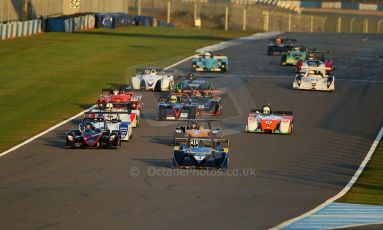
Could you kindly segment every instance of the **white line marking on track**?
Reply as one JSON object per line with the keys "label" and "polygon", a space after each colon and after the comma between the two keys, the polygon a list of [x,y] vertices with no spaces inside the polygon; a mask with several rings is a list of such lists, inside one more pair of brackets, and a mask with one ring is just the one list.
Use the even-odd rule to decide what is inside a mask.
{"label": "white line marking on track", "polygon": [[363,161],[360,165],[358,169],[353,176],[346,186],[337,194],[334,196],[330,198],[315,208],[307,212],[296,217],[286,221],[270,229],[281,229],[286,227],[295,222],[296,222],[317,212],[333,202],[340,198],[348,192],[354,184],[361,174],[364,169],[371,158],[381,139],[383,135],[383,126],[382,126],[371,147]]}

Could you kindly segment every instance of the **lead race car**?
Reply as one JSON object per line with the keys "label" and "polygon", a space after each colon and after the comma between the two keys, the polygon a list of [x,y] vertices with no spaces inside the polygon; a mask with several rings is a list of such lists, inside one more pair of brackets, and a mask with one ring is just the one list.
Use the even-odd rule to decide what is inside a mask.
{"label": "lead race car", "polygon": [[196,55],[192,58],[192,69],[193,71],[202,72],[226,72],[228,69],[228,57],[226,56],[218,55],[214,54],[211,52],[204,52],[204,53]]}
{"label": "lead race car", "polygon": [[120,147],[121,143],[120,137],[120,133],[116,130],[111,131],[108,127],[106,121],[102,118],[90,118],[88,117],[83,119],[79,125],[78,129],[71,130],[65,134],[66,144],[66,148],[75,148],[77,147],[84,148],[88,147],[93,148],[116,148]]}
{"label": "lead race car", "polygon": [[309,90],[322,91],[328,91],[333,92],[335,89],[335,77],[331,72],[329,73],[327,72],[328,68],[324,67],[305,67],[308,69],[300,73],[297,73],[295,78],[293,82],[293,89]]}
{"label": "lead race car", "polygon": [[267,50],[267,55],[280,55],[287,52],[291,49],[297,40],[285,37],[281,37],[277,36],[277,37],[269,39],[268,41]]}
{"label": "lead race car", "polygon": [[245,130],[245,132],[256,133],[265,133],[286,134],[291,134],[293,127],[293,111],[272,111],[269,105],[265,105],[260,109],[254,109],[250,112]]}
{"label": "lead race car", "polygon": [[188,120],[184,125],[177,127],[174,131],[174,139],[173,144],[175,145],[186,144],[187,141],[189,137],[211,137],[215,139],[222,139],[223,135],[222,122],[223,121],[217,120],[193,119],[195,120]]}
{"label": "lead race car", "polygon": [[172,90],[174,87],[174,79],[173,75],[171,71],[164,70],[160,68],[156,67],[149,67],[142,69],[138,69],[136,75],[132,77],[132,85],[134,89],[143,89],[147,90],[168,91]]}
{"label": "lead race car", "polygon": [[210,137],[189,137],[186,143],[179,146],[174,146],[174,151],[172,160],[171,165],[172,168],[198,168],[217,169],[221,169],[225,170],[228,168],[229,160],[229,139],[224,139],[216,140]]}
{"label": "lead race car", "polygon": [[158,106],[158,113],[157,120],[180,120],[195,119],[198,115],[197,108],[198,104],[192,102],[191,98],[186,94],[181,94],[173,93],[168,95],[168,96],[164,98],[160,98],[160,102]]}

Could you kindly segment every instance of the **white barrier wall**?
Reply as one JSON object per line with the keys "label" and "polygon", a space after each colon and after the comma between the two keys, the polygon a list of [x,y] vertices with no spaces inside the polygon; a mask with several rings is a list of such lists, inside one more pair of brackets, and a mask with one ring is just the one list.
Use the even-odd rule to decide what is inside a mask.
{"label": "white barrier wall", "polygon": [[41,27],[41,20],[30,20],[32,21],[19,22],[15,22],[4,24],[0,24],[0,39],[3,40],[16,38],[34,35],[34,34],[38,34],[42,32]]}

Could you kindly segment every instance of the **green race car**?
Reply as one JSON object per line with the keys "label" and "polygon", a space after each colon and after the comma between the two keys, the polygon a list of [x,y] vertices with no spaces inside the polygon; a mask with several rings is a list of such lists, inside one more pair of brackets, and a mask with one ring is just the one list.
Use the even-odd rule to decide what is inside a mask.
{"label": "green race car", "polygon": [[302,46],[293,46],[287,53],[287,54],[282,55],[281,60],[281,65],[283,66],[287,65],[291,65],[295,66],[299,60],[305,60],[307,52],[307,48]]}

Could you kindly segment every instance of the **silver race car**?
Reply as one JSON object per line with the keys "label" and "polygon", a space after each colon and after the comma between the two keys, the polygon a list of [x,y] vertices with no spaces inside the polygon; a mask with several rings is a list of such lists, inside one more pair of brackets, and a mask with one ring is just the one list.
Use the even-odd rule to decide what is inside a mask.
{"label": "silver race car", "polygon": [[146,68],[137,70],[137,74],[136,75],[132,77],[132,85],[134,89],[140,89],[162,91],[169,91],[173,89],[174,87],[174,78],[171,72],[170,71],[166,71],[160,68],[153,68],[150,67]]}
{"label": "silver race car", "polygon": [[335,90],[335,76],[332,74],[327,72],[327,69],[324,67],[308,67],[305,71],[298,73],[295,78],[293,84],[293,88],[296,89],[308,90],[325,91],[329,91],[331,92]]}

